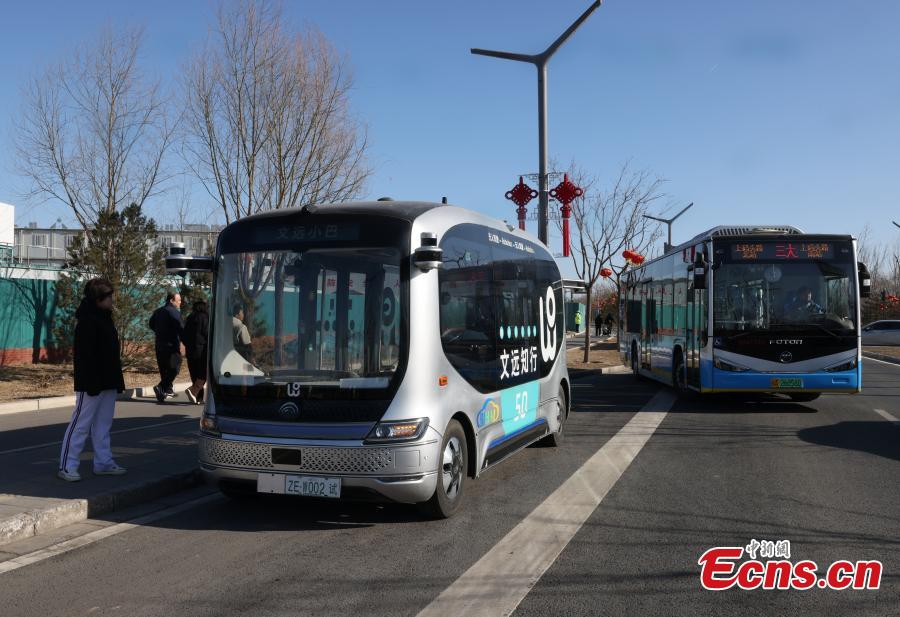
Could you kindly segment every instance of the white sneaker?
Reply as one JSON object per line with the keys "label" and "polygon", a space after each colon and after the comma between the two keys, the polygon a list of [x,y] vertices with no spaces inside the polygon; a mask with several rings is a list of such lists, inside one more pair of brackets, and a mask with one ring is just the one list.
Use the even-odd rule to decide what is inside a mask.
{"label": "white sneaker", "polygon": [[193,404],[197,404],[198,402],[196,395],[194,395],[190,388],[185,389],[185,393],[189,401]]}
{"label": "white sneaker", "polygon": [[94,475],[101,475],[114,476],[123,475],[127,473],[127,469],[118,465],[114,463],[112,466],[106,468],[100,469],[94,469]]}
{"label": "white sneaker", "polygon": [[58,472],[57,476],[62,479],[69,482],[76,482],[82,479],[80,474],[76,471],[69,471],[61,468]]}

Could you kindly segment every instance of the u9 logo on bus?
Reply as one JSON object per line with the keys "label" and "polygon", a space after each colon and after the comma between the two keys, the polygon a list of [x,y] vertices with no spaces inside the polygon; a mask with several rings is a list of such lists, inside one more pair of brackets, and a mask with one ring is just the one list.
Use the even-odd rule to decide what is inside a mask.
{"label": "u9 logo on bus", "polygon": [[287,384],[287,392],[288,396],[293,397],[297,397],[300,395],[301,387],[301,382],[292,382]]}
{"label": "u9 logo on bus", "polygon": [[540,333],[540,343],[542,358],[544,362],[552,362],[555,358],[557,352],[556,343],[556,299],[551,286],[547,286],[545,297],[539,301]]}

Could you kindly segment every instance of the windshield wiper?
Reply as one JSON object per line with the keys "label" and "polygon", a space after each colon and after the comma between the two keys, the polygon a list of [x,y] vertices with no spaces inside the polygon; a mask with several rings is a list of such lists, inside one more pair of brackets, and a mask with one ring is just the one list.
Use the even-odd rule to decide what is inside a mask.
{"label": "windshield wiper", "polygon": [[777,325],[780,325],[789,327],[814,327],[819,329],[836,338],[840,338],[840,336],[832,331],[825,327],[820,324],[813,323],[797,322],[791,322],[789,323],[781,323]]}

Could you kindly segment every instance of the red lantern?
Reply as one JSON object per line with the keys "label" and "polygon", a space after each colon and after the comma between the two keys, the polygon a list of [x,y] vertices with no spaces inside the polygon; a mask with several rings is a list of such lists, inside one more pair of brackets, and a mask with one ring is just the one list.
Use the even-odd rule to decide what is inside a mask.
{"label": "red lantern", "polygon": [[605,277],[603,278],[608,278],[613,275],[613,271],[609,268],[604,268],[600,270],[600,276]]}
{"label": "red lantern", "polygon": [[631,263],[636,253],[635,253],[629,249],[627,249],[622,252],[622,257],[624,258],[626,262]]}
{"label": "red lantern", "polygon": [[645,257],[639,254],[635,254],[631,262],[635,265],[640,265],[644,262],[645,258]]}

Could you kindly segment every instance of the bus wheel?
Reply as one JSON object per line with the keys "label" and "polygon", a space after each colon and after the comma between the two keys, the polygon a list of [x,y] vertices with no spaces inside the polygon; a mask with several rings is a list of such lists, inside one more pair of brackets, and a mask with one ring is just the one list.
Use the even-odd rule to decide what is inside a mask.
{"label": "bus wheel", "polygon": [[637,345],[633,342],[631,352],[631,368],[634,375],[637,380],[641,380],[642,377],[639,371],[640,369],[638,354],[637,349]]}
{"label": "bus wheel", "polygon": [[434,518],[448,518],[455,513],[463,499],[466,476],[468,468],[467,463],[467,446],[465,433],[458,420],[451,420],[448,425],[441,444],[441,460],[438,472],[437,484],[434,495],[426,502],[419,504],[423,513]]}
{"label": "bus wheel", "polygon": [[564,440],[564,428],[567,418],[566,401],[564,388],[560,387],[556,404],[556,408],[558,427],[557,431],[548,435],[541,440],[541,445],[552,447],[560,447]]}
{"label": "bus wheel", "polygon": [[820,397],[820,393],[794,393],[788,395],[792,402],[809,402],[815,400]]}

